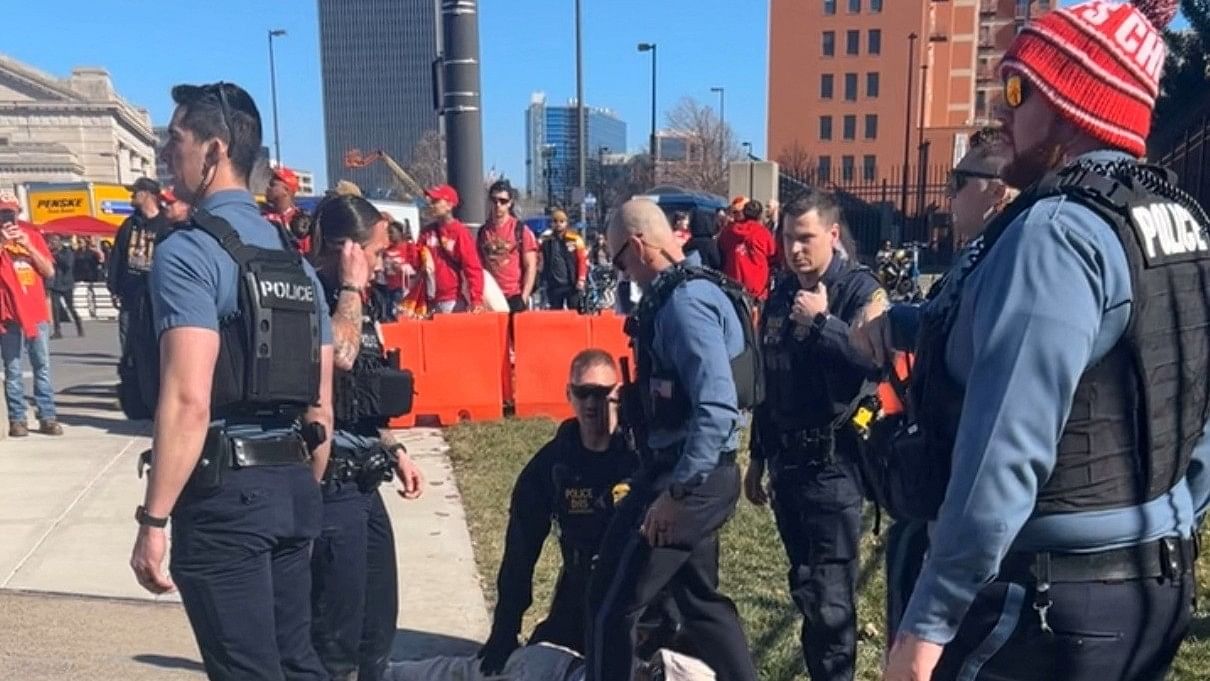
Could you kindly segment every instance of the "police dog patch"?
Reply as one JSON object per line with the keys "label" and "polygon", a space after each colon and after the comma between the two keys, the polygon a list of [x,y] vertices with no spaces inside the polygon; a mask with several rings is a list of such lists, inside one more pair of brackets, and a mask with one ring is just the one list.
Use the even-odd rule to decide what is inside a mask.
{"label": "police dog patch", "polygon": [[1148,268],[1210,257],[1210,246],[1207,242],[1204,229],[1184,207],[1172,202],[1157,202],[1130,208],[1131,221],[1146,264]]}

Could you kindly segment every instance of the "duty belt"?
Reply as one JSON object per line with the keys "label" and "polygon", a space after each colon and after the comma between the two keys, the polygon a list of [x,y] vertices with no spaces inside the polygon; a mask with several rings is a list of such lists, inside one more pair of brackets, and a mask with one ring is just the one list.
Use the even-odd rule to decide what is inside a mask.
{"label": "duty belt", "polygon": [[780,431],[775,438],[778,448],[776,454],[773,458],[779,467],[790,468],[801,466],[821,466],[835,462],[835,431],[828,428],[816,428],[791,431]]}
{"label": "duty belt", "polygon": [[295,434],[285,438],[266,440],[247,439],[239,437],[231,437],[233,463],[235,467],[248,467],[269,465],[300,464],[308,463],[311,458],[306,446],[301,437]]}
{"label": "duty belt", "polygon": [[1193,568],[1197,553],[1194,540],[1169,537],[1144,544],[1101,552],[1082,554],[1045,552],[1039,553],[1012,552],[1007,555],[999,571],[998,581],[1059,583],[1068,582],[1122,581],[1155,578],[1175,578],[1190,572]]}
{"label": "duty belt", "polygon": [[[675,467],[683,452],[683,442],[674,446],[651,451],[649,466],[657,470],[668,470]],[[716,468],[736,464],[737,454],[735,450],[720,452]]]}

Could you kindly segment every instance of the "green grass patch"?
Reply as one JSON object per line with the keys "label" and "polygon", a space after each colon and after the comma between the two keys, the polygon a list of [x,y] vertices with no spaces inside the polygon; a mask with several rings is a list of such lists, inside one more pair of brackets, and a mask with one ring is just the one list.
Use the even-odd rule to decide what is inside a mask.
{"label": "green grass patch", "polygon": [[[725,528],[722,540],[722,588],[737,604],[757,662],[760,678],[769,681],[797,681],[807,679],[801,657],[799,638],[801,620],[788,595],[786,559],[770,511],[741,500],[737,515]],[[450,453],[464,501],[475,555],[489,606],[495,603],[495,579],[502,555],[512,485],[524,464],[554,434],[556,423],[544,420],[508,420],[496,423],[459,425],[446,431]],[[885,633],[883,540],[867,530],[863,539],[862,582],[859,605],[858,681],[879,681]],[[1193,635],[1184,644],[1171,677],[1173,681],[1199,681],[1210,676],[1210,620],[1203,612],[1195,621]],[[524,630],[527,634],[544,615],[557,574],[559,557],[552,537],[535,572],[534,604],[525,618]],[[1210,561],[1204,555],[1199,564],[1199,593],[1210,599],[1207,571]]]}

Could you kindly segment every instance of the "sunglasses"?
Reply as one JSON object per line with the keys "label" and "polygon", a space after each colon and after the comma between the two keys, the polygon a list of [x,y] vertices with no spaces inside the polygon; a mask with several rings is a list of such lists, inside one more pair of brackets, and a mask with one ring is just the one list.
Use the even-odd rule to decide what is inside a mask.
{"label": "sunglasses", "polygon": [[225,90],[227,83],[221,81],[207,88],[207,89],[216,94],[220,107],[222,118],[228,134],[228,149],[234,141],[234,127],[232,123],[231,110]]}
{"label": "sunglasses", "polygon": [[947,183],[947,191],[951,198],[961,192],[971,179],[998,179],[997,174],[976,171],[952,170]]}
{"label": "sunglasses", "polygon": [[615,270],[619,272],[625,272],[625,266],[621,261],[623,257],[630,245],[630,241],[628,239],[622,246],[612,259],[612,265]]}
{"label": "sunglasses", "polygon": [[578,400],[585,401],[592,399],[604,400],[610,396],[616,387],[616,385],[578,384],[574,384],[570,386],[570,391],[573,397]]}
{"label": "sunglasses", "polygon": [[1004,102],[1011,109],[1019,108],[1030,94],[1030,88],[1028,83],[1020,74],[1011,74],[1004,82]]}
{"label": "sunglasses", "polygon": [[506,205],[512,202],[511,198],[505,197],[491,197],[491,201],[497,205]]}

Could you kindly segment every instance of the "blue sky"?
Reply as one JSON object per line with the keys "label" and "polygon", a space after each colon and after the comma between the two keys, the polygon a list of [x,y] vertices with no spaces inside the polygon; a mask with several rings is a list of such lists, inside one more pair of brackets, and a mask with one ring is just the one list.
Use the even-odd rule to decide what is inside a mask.
{"label": "blue sky", "polygon": [[[265,116],[267,143],[272,139],[266,37],[267,28],[285,28],[289,35],[276,41],[282,152],[286,164],[316,171],[318,182],[326,182],[316,6],[315,0],[209,0],[205,2],[105,0],[63,0],[51,2],[5,3],[7,31],[0,52],[55,75],[66,77],[74,66],[105,66],[123,97],[150,110],[154,123],[163,124],[171,115],[170,87],[181,82],[235,81],[250,90]],[[589,105],[613,108],[628,124],[629,145],[634,149],[645,144],[650,118],[650,55],[636,52],[636,43],[649,40],[659,44],[659,102],[662,112],[684,95],[715,102],[710,86],[727,87],[726,115],[742,140],[753,142],[757,153],[763,153],[765,138],[767,0],[584,0],[585,100]],[[543,90],[551,102],[562,103],[575,95],[573,0],[485,0],[481,5],[485,171],[493,166],[521,182],[524,175],[523,113],[532,91]]]}
{"label": "blue sky", "polygon": [[[315,0],[209,0],[205,1],[58,0],[51,2],[5,3],[7,31],[0,51],[55,75],[66,77],[74,66],[105,66],[123,97],[150,110],[154,123],[163,124],[171,115],[170,87],[176,83],[227,80],[244,85],[258,101],[266,121],[266,141],[272,140],[266,38],[267,28],[285,28],[289,35],[276,41],[282,148],[286,164],[315,171],[320,186],[326,186],[316,7]],[[630,149],[643,146],[650,127],[650,55],[636,52],[636,43],[655,41],[659,46],[659,117],[685,95],[714,105],[713,86],[726,87],[726,116],[741,141],[751,141],[757,155],[764,155],[766,129],[768,0],[584,0],[585,102],[614,109],[627,123]],[[523,112],[534,90],[546,91],[550,102],[563,103],[575,94],[573,0],[483,0],[480,19],[485,153],[485,171],[493,167],[522,182],[524,172]]]}

